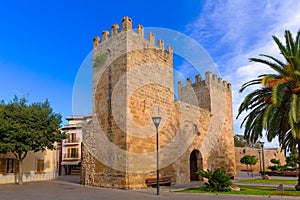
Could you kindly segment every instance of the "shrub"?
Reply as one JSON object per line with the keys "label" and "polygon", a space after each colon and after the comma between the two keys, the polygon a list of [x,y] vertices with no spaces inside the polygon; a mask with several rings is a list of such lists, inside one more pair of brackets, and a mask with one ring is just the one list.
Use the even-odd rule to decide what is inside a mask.
{"label": "shrub", "polygon": [[272,172],[277,171],[278,171],[279,167],[278,169],[278,166],[274,165],[275,166],[268,166],[268,169],[272,171]]}
{"label": "shrub", "polygon": [[273,159],[270,160],[271,163],[275,165],[271,166],[269,166],[268,169],[270,169],[272,171],[283,171],[285,170],[285,166],[281,165],[279,158],[278,160],[273,158]]}
{"label": "shrub", "polygon": [[281,165],[279,158],[278,160],[273,158],[273,159],[270,160],[271,163],[278,166]]}
{"label": "shrub", "polygon": [[224,170],[218,168],[214,171],[206,170],[208,171],[198,170],[196,173],[201,176],[208,179],[208,182],[204,184],[205,189],[208,191],[229,191],[231,190],[230,187],[232,184],[232,183],[229,176],[226,175],[225,171],[222,171]]}

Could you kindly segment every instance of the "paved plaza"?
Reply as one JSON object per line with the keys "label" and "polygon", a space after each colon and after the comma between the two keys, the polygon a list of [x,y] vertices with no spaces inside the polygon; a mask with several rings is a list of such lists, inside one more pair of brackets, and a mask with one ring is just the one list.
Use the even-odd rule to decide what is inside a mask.
{"label": "paved plaza", "polygon": [[14,184],[8,184],[0,185],[0,200],[90,200],[94,199],[113,200],[149,200],[156,199],[191,200],[212,200],[216,199],[231,200],[249,199],[249,200],[272,199],[299,199],[299,197],[263,196],[228,195],[224,194],[220,195],[210,194],[191,194],[172,192],[170,190],[183,188],[194,187],[202,184],[202,182],[193,182],[189,184],[166,187],[161,187],[161,195],[156,197],[156,189],[154,188],[135,190],[128,190],[110,189],[95,187],[85,186],[78,184],[78,177],[74,176],[65,176],[53,181],[49,181],[25,183],[25,184],[21,186]]}

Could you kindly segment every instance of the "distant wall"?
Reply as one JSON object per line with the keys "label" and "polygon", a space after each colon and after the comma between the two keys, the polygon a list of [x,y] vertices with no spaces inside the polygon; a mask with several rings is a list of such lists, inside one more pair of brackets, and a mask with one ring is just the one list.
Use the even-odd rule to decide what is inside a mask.
{"label": "distant wall", "polygon": [[[256,148],[244,147],[235,147],[236,170],[237,171],[239,172],[248,170],[246,165],[240,163],[240,159],[245,155],[253,155],[257,157],[259,159],[258,160],[257,164],[253,166],[253,172],[259,172],[260,170],[260,160],[261,162],[261,166],[263,166],[261,149]],[[286,164],[286,157],[284,151],[280,151],[282,150],[279,148],[270,148],[268,149],[264,149],[264,158],[265,168],[266,172],[268,170],[268,166],[270,166],[275,165],[270,162],[271,159],[276,158],[274,159],[279,159],[282,165]]]}

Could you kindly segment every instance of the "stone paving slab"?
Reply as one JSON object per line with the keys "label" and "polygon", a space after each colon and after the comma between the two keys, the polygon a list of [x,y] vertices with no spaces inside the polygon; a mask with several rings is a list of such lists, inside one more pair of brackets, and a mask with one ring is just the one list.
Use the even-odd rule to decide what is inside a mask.
{"label": "stone paving slab", "polygon": [[[216,199],[231,200],[244,200],[277,199],[300,199],[294,197],[268,196],[236,195],[229,195],[225,194],[220,195],[210,194],[195,194],[181,193],[169,192],[171,187],[162,187],[160,196],[156,196],[156,188],[151,188],[139,190],[129,190],[109,189],[96,187],[84,186],[74,183],[67,182],[60,180],[56,180],[54,181],[34,182],[26,183],[22,186],[11,184],[0,185],[0,200],[84,200],[92,200],[96,199],[111,200],[150,200],[164,199],[183,200],[212,200]],[[191,184],[198,184],[196,181]],[[192,186],[189,183],[187,187]],[[179,186],[183,188],[183,185]]]}

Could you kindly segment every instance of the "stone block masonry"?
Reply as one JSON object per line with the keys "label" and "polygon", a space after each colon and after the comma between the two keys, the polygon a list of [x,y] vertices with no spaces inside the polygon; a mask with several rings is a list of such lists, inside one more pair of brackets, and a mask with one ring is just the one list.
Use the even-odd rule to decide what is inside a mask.
{"label": "stone block masonry", "polygon": [[154,33],[149,33],[145,40],[143,26],[138,25],[135,33],[132,29],[132,20],[128,17],[123,17],[121,31],[118,24],[112,24],[111,33],[106,30],[102,32],[102,40],[98,36],[94,38],[93,45],[94,62],[93,67],[93,113],[91,121],[83,127],[82,169],[81,180],[82,184],[104,187],[130,189],[146,187],[145,179],[156,177],[156,141],[155,128],[150,117],[160,115],[162,119],[159,129],[159,152],[160,176],[171,176],[173,184],[202,179],[194,174],[199,169],[214,169],[220,167],[229,172],[235,174],[231,93],[231,88],[229,84],[209,72],[205,74],[206,78],[202,81],[200,76],[196,76],[196,82],[192,83],[191,79],[187,79],[186,87],[180,82],[178,89],[179,100],[174,101],[173,68],[173,49],[169,45],[165,48],[163,40],[158,40],[156,45]]}

